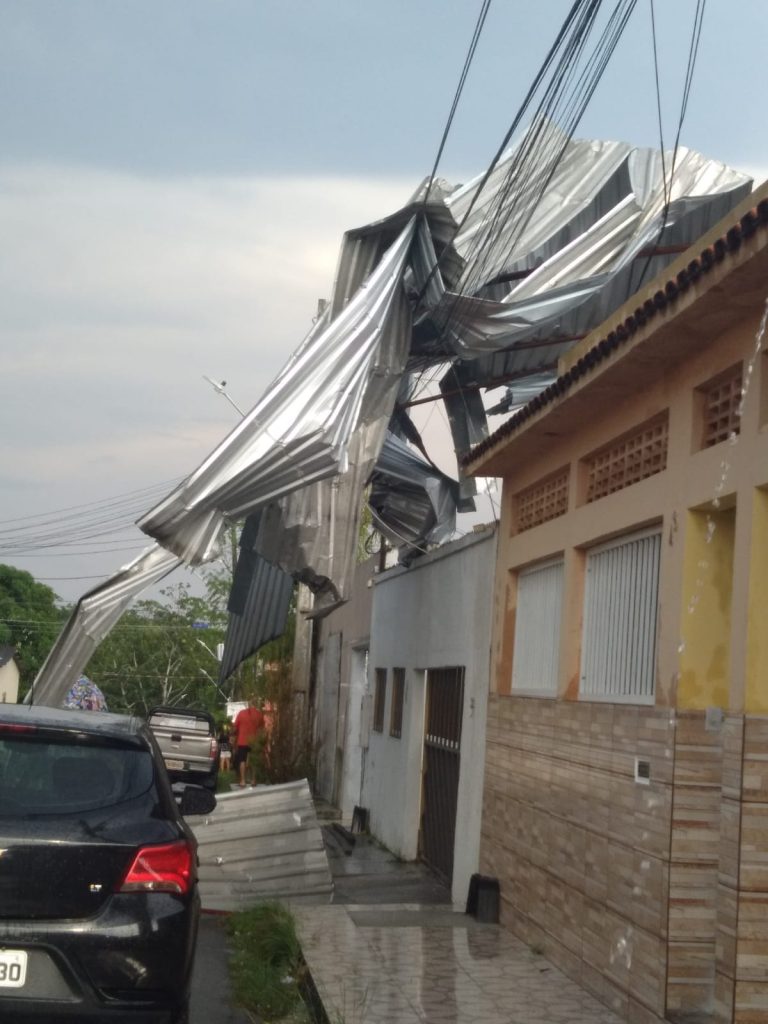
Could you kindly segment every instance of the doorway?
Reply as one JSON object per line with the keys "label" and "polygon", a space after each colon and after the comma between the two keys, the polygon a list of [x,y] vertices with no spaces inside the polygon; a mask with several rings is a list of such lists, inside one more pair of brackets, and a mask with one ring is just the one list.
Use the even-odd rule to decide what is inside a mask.
{"label": "doorway", "polygon": [[419,856],[450,886],[452,882],[459,779],[464,687],[464,666],[427,670],[421,826],[419,840]]}

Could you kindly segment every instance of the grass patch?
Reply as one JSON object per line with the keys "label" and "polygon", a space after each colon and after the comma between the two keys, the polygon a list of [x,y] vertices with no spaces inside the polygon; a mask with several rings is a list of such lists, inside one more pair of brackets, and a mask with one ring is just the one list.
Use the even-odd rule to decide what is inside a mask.
{"label": "grass patch", "polygon": [[233,914],[228,922],[234,951],[231,960],[231,970],[234,993],[238,1002],[267,1021],[278,1020],[299,1023],[310,1022],[311,1018],[301,996],[306,973],[293,917],[285,907],[278,903],[266,903],[257,907]]}
{"label": "grass patch", "polygon": [[231,788],[231,785],[237,781],[237,777],[234,771],[221,771],[220,769],[217,779],[216,792],[229,792]]}

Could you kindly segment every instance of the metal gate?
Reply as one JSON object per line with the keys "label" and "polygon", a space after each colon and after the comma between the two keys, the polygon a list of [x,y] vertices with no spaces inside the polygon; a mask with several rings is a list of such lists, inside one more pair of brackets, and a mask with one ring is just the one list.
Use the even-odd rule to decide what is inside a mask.
{"label": "metal gate", "polygon": [[450,885],[452,880],[459,778],[464,681],[464,667],[452,667],[427,671],[426,718],[424,749],[423,792],[420,843],[420,856]]}

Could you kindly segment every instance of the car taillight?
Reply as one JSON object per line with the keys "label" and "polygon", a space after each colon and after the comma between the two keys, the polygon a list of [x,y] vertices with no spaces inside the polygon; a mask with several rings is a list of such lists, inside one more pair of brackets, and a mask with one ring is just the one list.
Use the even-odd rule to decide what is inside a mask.
{"label": "car taillight", "polygon": [[12,723],[0,723],[0,732],[7,733],[32,733],[38,731],[36,726]]}
{"label": "car taillight", "polygon": [[168,892],[185,895],[190,889],[194,878],[194,851],[186,841],[160,845],[143,847],[137,853],[123,880],[117,887],[118,892]]}

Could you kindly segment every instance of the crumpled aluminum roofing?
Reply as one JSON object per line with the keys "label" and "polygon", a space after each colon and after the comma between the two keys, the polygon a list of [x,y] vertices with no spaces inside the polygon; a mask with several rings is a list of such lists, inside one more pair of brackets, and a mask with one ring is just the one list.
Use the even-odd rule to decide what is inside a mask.
{"label": "crumpled aluminum roofing", "polygon": [[[495,237],[473,257],[484,270],[470,295],[447,294],[419,320],[419,328],[429,322],[446,352],[459,357],[473,381],[485,385],[553,368],[560,355],[579,338],[603,321],[632,294],[734,207],[750,190],[751,178],[684,148],[678,154],[664,229],[665,189],[661,157],[656,150],[632,148],[623,143],[570,141],[542,202],[534,210],[526,205],[532,186],[528,180],[505,193],[503,173],[515,159],[516,149],[506,156],[491,178],[492,195],[483,195],[453,243],[463,257],[470,257],[493,218]],[[453,193],[446,202],[457,221],[462,219],[481,179],[477,179]],[[645,257],[646,251],[671,247],[677,250]],[[665,154],[666,168],[671,167],[672,153]],[[470,267],[464,277],[474,278]],[[434,340],[426,351],[434,351]]]}
{"label": "crumpled aluminum roofing", "polygon": [[147,549],[131,563],[81,597],[47,657],[25,699],[26,703],[60,706],[70,688],[78,679],[91,655],[138,594],[170,573],[181,564],[178,557],[156,545]]}
{"label": "crumpled aluminum roofing", "polygon": [[[466,386],[489,387],[553,369],[560,354],[619,307],[629,296],[724,215],[749,191],[751,179],[689,150],[680,150],[663,231],[665,197],[660,154],[619,143],[561,139],[555,126],[535,130],[563,155],[555,167],[547,153],[517,181],[513,173],[526,137],[498,164],[478,197],[480,178],[454,190],[444,182],[433,183],[427,203],[423,184],[404,208],[379,222],[345,234],[330,302],[323,316],[255,407],[189,478],[139,521],[139,527],[185,562],[196,565],[215,556],[223,524],[263,508],[256,550],[279,567],[310,584],[327,607],[346,596],[356,547],[361,495],[381,450],[401,383],[432,367],[452,361]],[[478,402],[451,403],[451,423],[460,449],[486,429]],[[58,642],[44,670],[53,673],[62,649]],[[74,645],[77,625],[67,624],[68,645]],[[106,607],[110,591],[97,588]],[[474,199],[474,209],[455,232]],[[66,654],[67,671],[77,660]]]}
{"label": "crumpled aluminum roofing", "polygon": [[334,319],[321,320],[262,398],[204,463],[167,497],[137,522],[142,530],[189,564],[200,564],[214,557],[224,520],[235,520],[300,488],[346,470],[349,441],[358,424],[389,414],[407,353],[407,318],[403,323],[402,274],[416,227],[416,219],[411,217],[349,302]]}
{"label": "crumpled aluminum roofing", "polygon": [[400,562],[406,564],[429,544],[434,545],[448,539],[454,532],[459,485],[434,466],[426,462],[394,434],[389,432],[371,478],[369,501],[376,527],[400,549]]}

